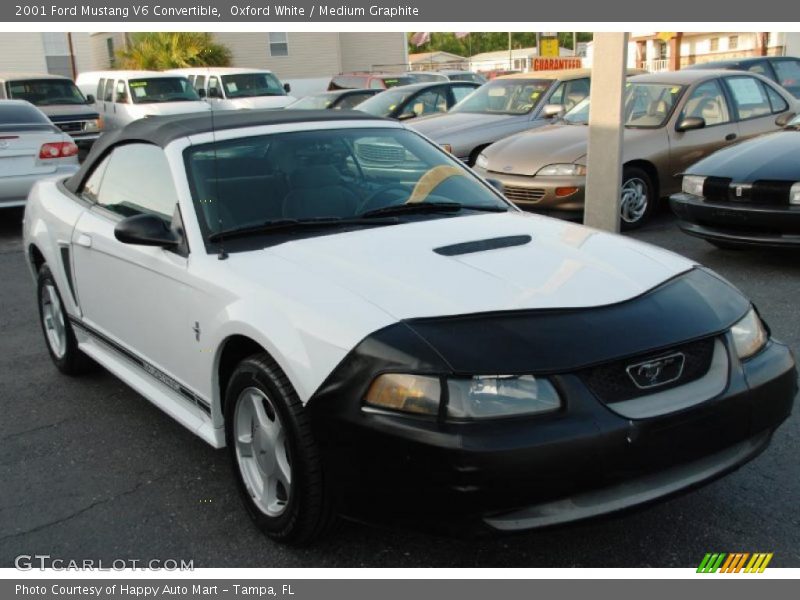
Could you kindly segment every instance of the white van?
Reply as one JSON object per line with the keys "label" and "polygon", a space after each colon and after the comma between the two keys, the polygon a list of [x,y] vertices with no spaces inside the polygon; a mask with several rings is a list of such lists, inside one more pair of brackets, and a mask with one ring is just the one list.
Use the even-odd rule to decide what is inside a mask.
{"label": "white van", "polygon": [[95,96],[95,107],[104,120],[104,130],[111,130],[123,127],[133,121],[144,117],[206,111],[210,110],[209,105],[201,99],[187,78],[179,74],[148,71],[133,71],[112,70],[80,73],[76,82],[80,89],[87,90]]}
{"label": "white van", "polygon": [[270,70],[246,68],[202,67],[198,68],[175,69],[168,72],[186,76],[199,94],[209,102],[215,110],[260,109],[282,109],[297,99],[287,94],[292,90],[289,84],[283,84]]}

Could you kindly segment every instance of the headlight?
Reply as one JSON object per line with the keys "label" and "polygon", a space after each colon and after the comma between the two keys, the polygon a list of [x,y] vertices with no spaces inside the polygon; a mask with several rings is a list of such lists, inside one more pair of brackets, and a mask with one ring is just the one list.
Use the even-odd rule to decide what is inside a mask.
{"label": "headlight", "polygon": [[800,205],[800,182],[793,184],[790,190],[790,195],[789,200],[790,204],[795,205]]}
{"label": "headlight", "polygon": [[703,196],[703,190],[705,177],[690,175],[685,175],[682,180],[682,192],[688,194],[701,197]]}
{"label": "headlight", "polygon": [[767,334],[760,319],[753,308],[738,322],[731,328],[731,332],[736,352],[740,359],[746,359],[752,356],[762,349],[766,343],[768,338]]}
{"label": "headlight", "polygon": [[476,167],[486,170],[488,169],[488,159],[482,152],[477,158],[475,164]]}
{"label": "headlight", "polygon": [[365,398],[365,403],[369,406],[390,410],[416,414],[437,416],[439,410],[441,391],[441,386],[438,378],[419,375],[390,373],[378,376],[371,384]]}
{"label": "headlight", "polygon": [[85,122],[84,131],[101,131],[103,123],[102,118],[99,118],[94,120],[90,120]]}
{"label": "headlight", "polygon": [[581,164],[568,163],[566,164],[553,164],[545,166],[536,173],[537,176],[585,176],[587,171],[585,166]]}
{"label": "headlight", "polygon": [[557,392],[548,380],[534,377],[530,375],[522,376],[478,376],[466,379],[448,379],[448,400],[447,413],[449,417],[460,419],[473,419],[533,414],[552,411],[560,408],[560,400]]}

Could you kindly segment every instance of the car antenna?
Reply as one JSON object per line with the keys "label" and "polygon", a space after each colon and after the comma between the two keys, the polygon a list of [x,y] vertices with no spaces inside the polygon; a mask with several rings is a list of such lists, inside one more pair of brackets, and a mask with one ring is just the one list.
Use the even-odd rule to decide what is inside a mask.
{"label": "car antenna", "polygon": [[211,126],[212,139],[213,167],[215,193],[218,211],[218,221],[220,228],[219,249],[218,260],[225,260],[229,257],[224,246],[224,227],[223,223],[219,190],[219,183],[217,157],[215,119],[215,110],[212,102],[208,102],[210,110]]}

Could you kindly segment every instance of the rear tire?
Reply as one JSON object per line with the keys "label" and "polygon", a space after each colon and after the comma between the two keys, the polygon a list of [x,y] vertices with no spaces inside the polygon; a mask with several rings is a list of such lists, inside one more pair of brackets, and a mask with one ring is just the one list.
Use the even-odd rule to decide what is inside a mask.
{"label": "rear tire", "polygon": [[251,518],[268,537],[283,544],[302,545],[310,543],[326,534],[337,520],[325,482],[321,457],[301,402],[285,374],[268,354],[261,353],[242,360],[232,375],[225,394],[225,424],[227,444],[240,495]]}
{"label": "rear tire", "polygon": [[79,349],[75,335],[53,276],[47,264],[43,264],[40,268],[38,274],[37,297],[39,313],[39,318],[48,351],[54,364],[62,373],[72,376],[80,375],[92,370],[95,366],[94,362]]}

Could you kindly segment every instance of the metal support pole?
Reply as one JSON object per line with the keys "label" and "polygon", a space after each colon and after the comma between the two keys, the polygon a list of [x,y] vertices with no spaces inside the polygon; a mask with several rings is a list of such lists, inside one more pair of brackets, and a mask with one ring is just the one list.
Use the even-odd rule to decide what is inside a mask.
{"label": "metal support pole", "polygon": [[626,70],[628,33],[596,32],[594,36],[594,54],[590,98],[589,132],[584,223],[593,227],[614,232],[619,231],[619,211],[622,168],[623,116],[623,99]]}

